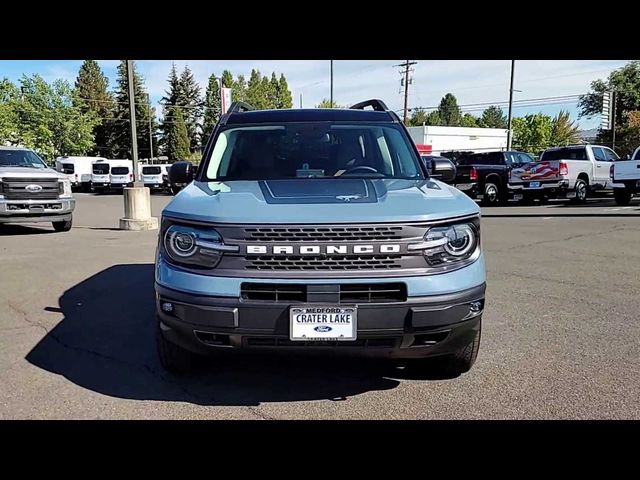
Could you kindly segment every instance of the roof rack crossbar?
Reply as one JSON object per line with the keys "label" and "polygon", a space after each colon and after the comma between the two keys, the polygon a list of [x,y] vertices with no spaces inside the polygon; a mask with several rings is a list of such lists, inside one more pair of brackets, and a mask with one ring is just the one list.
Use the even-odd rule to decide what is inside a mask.
{"label": "roof rack crossbar", "polygon": [[377,99],[372,99],[357,103],[351,106],[350,109],[358,109],[363,110],[367,107],[372,107],[374,111],[387,111],[389,110],[385,103],[381,100]]}
{"label": "roof rack crossbar", "polygon": [[235,113],[239,112],[255,110],[254,107],[247,103],[240,101],[236,101],[231,104],[228,113]]}

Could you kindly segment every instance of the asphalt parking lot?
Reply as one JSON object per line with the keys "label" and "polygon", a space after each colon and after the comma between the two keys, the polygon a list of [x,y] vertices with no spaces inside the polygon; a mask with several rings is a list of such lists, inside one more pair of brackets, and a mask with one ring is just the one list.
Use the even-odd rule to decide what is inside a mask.
{"label": "asphalt parking lot", "polygon": [[[210,364],[188,377],[178,378],[163,372],[156,357],[153,333],[153,263],[157,232],[125,232],[117,229],[123,209],[122,196],[78,194],[73,230],[55,234],[49,225],[4,227],[0,234],[0,418],[294,419],[530,419],[585,418],[640,419],[640,323],[637,316],[640,297],[640,205],[636,199],[630,207],[617,207],[612,199],[592,200],[585,206],[571,207],[555,201],[547,205],[483,209],[483,243],[487,261],[488,287],[481,348],[477,363],[469,373],[452,380],[413,378],[389,364],[359,360],[243,357]],[[153,214],[157,216],[171,196],[153,195]]]}

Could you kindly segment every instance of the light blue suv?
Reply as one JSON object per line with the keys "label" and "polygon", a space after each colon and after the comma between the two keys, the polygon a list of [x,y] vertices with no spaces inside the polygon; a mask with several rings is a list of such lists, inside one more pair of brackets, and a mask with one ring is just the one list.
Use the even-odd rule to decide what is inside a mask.
{"label": "light blue suv", "polygon": [[425,165],[398,116],[378,100],[370,100],[346,109],[255,110],[243,103],[234,103],[216,126],[196,173],[188,162],[175,163],[170,170],[171,183],[190,183],[163,210],[155,273],[157,305],[157,345],[163,367],[178,373],[191,368],[198,355],[221,350],[277,350],[304,353],[355,354],[405,359],[411,368],[438,368],[455,377],[471,368],[478,352],[485,295],[485,268],[480,238],[480,216],[477,204],[458,190],[433,178],[451,179],[455,174],[454,164]]}

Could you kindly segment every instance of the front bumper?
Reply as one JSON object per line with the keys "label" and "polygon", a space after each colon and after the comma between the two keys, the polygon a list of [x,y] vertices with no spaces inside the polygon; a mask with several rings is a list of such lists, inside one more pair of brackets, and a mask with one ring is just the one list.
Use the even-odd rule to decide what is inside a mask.
{"label": "front bumper", "polygon": [[0,199],[0,223],[21,223],[46,222],[70,220],[75,206],[75,199],[71,198],[60,198],[62,199],[42,200],[14,200]]}
{"label": "front bumper", "polygon": [[[358,303],[357,341],[351,342],[297,342],[289,340],[289,309],[292,305],[300,306],[304,303],[269,302],[226,297],[194,295],[170,289],[156,283],[156,308],[162,331],[166,339],[190,351],[205,354],[214,350],[277,351],[316,353],[328,352],[344,354],[396,358],[418,358],[453,353],[471,342],[480,326],[484,306],[485,284],[454,293],[416,297],[409,297],[405,302],[375,303]],[[174,306],[171,314],[163,312],[161,305],[168,301]]]}

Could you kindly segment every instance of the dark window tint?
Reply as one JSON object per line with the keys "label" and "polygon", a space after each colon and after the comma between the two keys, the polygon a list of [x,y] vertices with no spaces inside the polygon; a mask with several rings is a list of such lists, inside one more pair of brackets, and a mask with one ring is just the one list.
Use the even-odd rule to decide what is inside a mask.
{"label": "dark window tint", "polygon": [[44,168],[47,166],[41,158],[35,153],[29,150],[18,150],[8,149],[6,150],[0,150],[0,166],[9,166],[33,168]]}
{"label": "dark window tint", "polygon": [[535,160],[529,155],[525,153],[520,152],[516,155],[518,156],[518,160],[520,164],[526,164],[531,162]]}
{"label": "dark window tint", "polygon": [[489,153],[484,153],[465,155],[460,156],[456,162],[460,165],[499,165],[505,163],[504,158],[504,154],[501,152],[487,152]]}
{"label": "dark window tint", "polygon": [[611,162],[615,161],[619,159],[619,156],[612,150],[608,148],[604,148],[602,149],[604,152],[605,156],[607,159],[607,161],[611,161]]}
{"label": "dark window tint", "polygon": [[540,158],[541,161],[566,160],[588,160],[586,149],[585,147],[573,147],[571,148],[563,148],[545,151]]}
{"label": "dark window tint", "polygon": [[605,153],[602,148],[597,147],[593,147],[592,149],[594,157],[596,161],[603,161],[601,162],[607,161],[607,159]]}
{"label": "dark window tint", "polygon": [[161,168],[157,166],[146,166],[142,168],[142,173],[145,175],[157,175],[161,173]]}
{"label": "dark window tint", "polygon": [[110,165],[108,164],[94,164],[92,170],[94,174],[108,174]]}
{"label": "dark window tint", "polygon": [[111,173],[114,175],[124,175],[129,173],[129,168],[127,167],[114,167],[111,169]]}
{"label": "dark window tint", "polygon": [[74,172],[74,165],[72,164],[63,164],[62,167],[62,172],[66,174],[73,174]]}

